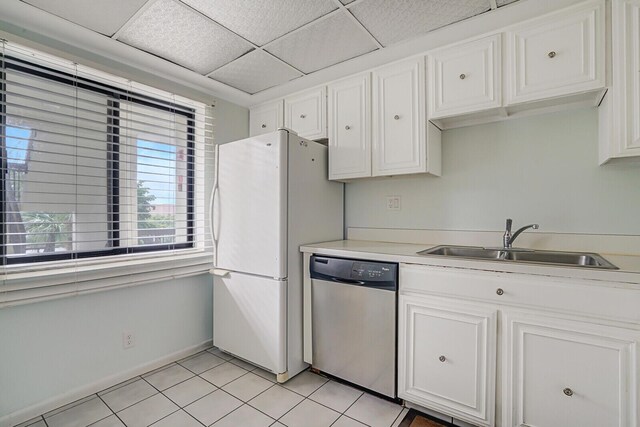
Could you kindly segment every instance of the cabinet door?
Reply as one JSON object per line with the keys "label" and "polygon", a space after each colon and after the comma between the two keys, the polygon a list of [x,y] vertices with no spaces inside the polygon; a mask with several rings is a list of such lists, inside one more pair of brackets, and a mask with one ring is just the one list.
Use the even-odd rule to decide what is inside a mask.
{"label": "cabinet door", "polygon": [[329,86],[329,114],[328,118],[329,128],[329,179],[345,179],[371,176],[371,102],[370,73],[336,83]]}
{"label": "cabinet door", "polygon": [[327,138],[326,113],[326,88],[323,87],[289,97],[285,99],[285,127],[292,129],[300,136],[309,139],[320,139]]}
{"label": "cabinet door", "polygon": [[496,343],[496,309],[479,304],[466,305],[458,301],[432,298],[413,295],[401,295],[399,303],[398,389],[400,397],[412,402],[452,416],[458,419],[479,425],[490,426],[494,424]]}
{"label": "cabinet door", "polygon": [[429,65],[429,118],[440,118],[470,113],[500,107],[502,103],[501,94],[501,34],[431,52],[428,57]]}
{"label": "cabinet door", "polygon": [[375,70],[373,74],[373,176],[383,176],[426,172],[426,125],[425,102],[425,57],[414,59]]}
{"label": "cabinet door", "polygon": [[625,88],[619,92],[622,102],[622,112],[624,123],[622,127],[623,154],[640,155],[640,0],[615,1],[613,7],[614,13],[615,31],[619,31],[619,37],[614,36],[614,45],[620,49],[614,49],[614,71],[618,73],[619,78],[614,82],[614,86],[619,82],[618,89]]}
{"label": "cabinet door", "polygon": [[640,332],[565,319],[546,319],[539,314],[534,316],[523,313],[504,313],[504,363],[503,380],[504,414],[503,425],[529,427],[561,426],[566,427],[619,427],[638,426],[636,397],[638,389],[636,344],[640,338]]}
{"label": "cabinet door", "polygon": [[605,83],[605,0],[598,0],[567,9],[561,12],[544,16],[515,27],[507,33],[507,103],[511,104],[555,97],[603,88]]}
{"label": "cabinet door", "polygon": [[253,107],[250,110],[250,136],[255,136],[266,133],[274,132],[279,128],[284,126],[283,115],[283,100],[272,102]]}

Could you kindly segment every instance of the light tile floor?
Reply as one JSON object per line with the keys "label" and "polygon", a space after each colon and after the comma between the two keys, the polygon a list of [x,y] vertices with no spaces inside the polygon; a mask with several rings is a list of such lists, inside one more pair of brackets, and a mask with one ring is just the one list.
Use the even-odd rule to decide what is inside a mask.
{"label": "light tile floor", "polygon": [[400,406],[340,383],[306,371],[283,384],[277,384],[274,375],[214,348],[212,348],[127,381],[21,424],[18,427],[144,427],[148,426],[159,427],[265,427],[270,426],[283,427],[394,427],[399,425],[407,411]]}

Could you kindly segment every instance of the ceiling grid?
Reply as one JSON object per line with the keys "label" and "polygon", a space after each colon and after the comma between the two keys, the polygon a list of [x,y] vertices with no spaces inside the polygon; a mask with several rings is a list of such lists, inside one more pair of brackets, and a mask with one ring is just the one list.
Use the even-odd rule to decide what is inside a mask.
{"label": "ceiling grid", "polygon": [[254,94],[354,58],[406,41],[447,25],[503,7],[519,0],[92,0],[91,8],[86,7],[86,0],[20,0],[26,3],[103,35],[181,66],[194,72],[250,94]]}

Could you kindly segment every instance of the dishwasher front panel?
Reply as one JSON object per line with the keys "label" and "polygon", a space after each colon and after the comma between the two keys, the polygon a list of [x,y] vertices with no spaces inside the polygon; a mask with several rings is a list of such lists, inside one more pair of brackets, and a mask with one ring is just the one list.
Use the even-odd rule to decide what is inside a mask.
{"label": "dishwasher front panel", "polygon": [[396,398],[396,292],[334,281],[312,279],[312,341],[313,367],[324,372],[392,398]]}

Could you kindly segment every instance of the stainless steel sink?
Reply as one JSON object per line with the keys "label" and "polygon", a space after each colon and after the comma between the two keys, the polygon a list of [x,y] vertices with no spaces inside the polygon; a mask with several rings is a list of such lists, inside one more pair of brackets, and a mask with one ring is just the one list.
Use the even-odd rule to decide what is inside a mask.
{"label": "stainless steel sink", "polygon": [[432,255],[471,259],[529,263],[603,269],[618,269],[617,267],[606,260],[600,254],[576,252],[546,251],[519,249],[506,249],[460,246],[439,246],[422,251],[416,252],[420,255]]}

